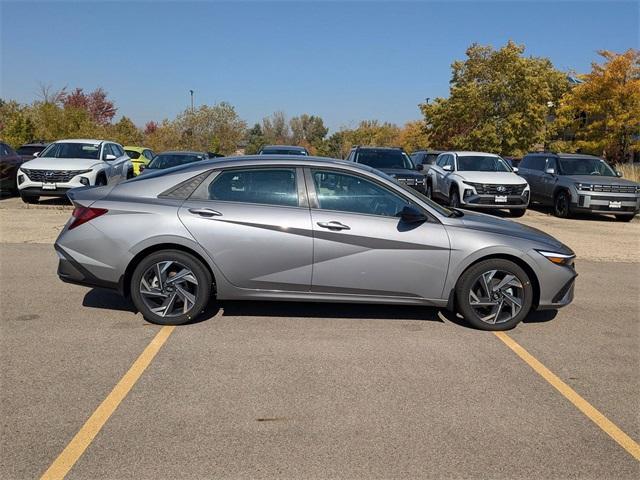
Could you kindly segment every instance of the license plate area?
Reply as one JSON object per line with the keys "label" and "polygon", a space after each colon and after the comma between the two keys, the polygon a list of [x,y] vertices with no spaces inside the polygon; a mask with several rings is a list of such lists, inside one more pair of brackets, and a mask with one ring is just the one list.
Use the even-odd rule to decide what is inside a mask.
{"label": "license plate area", "polygon": [[621,202],[622,201],[609,201],[609,208],[614,209],[619,209],[622,207]]}
{"label": "license plate area", "polygon": [[42,188],[44,190],[56,190],[57,187],[55,183],[43,183]]}
{"label": "license plate area", "polygon": [[504,196],[495,196],[494,199],[495,203],[507,203],[507,197],[506,195]]}

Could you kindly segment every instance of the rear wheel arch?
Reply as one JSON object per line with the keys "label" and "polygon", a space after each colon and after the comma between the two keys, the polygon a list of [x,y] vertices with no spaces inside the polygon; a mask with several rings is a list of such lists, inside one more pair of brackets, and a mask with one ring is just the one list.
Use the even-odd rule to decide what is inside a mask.
{"label": "rear wheel arch", "polygon": [[216,292],[215,286],[216,284],[216,278],[212,268],[208,261],[199,253],[193,249],[183,245],[175,243],[160,243],[145,248],[139,252],[130,260],[120,281],[120,287],[121,293],[127,297],[131,296],[130,295],[131,279],[136,268],[141,261],[148,256],[159,251],[168,250],[177,250],[188,254],[199,260],[208,271],[211,276],[213,287],[213,296]]}

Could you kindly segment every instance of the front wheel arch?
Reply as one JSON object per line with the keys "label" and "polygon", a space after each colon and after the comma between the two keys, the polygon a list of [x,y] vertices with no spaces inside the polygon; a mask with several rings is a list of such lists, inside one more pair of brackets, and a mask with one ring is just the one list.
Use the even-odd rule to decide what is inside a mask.
{"label": "front wheel arch", "polygon": [[538,308],[540,296],[540,287],[539,280],[532,267],[525,261],[518,257],[507,254],[493,254],[481,257],[475,260],[465,267],[460,273],[449,293],[447,306],[447,310],[454,311],[457,299],[455,293],[459,283],[464,273],[472,267],[480,262],[491,259],[501,259],[510,261],[514,263],[524,270],[530,278],[533,289],[533,296],[531,309],[534,310]]}

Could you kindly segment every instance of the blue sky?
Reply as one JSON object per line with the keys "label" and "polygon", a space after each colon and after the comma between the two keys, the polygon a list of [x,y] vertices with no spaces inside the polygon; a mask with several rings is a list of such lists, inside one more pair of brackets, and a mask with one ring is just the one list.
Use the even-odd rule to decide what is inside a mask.
{"label": "blue sky", "polygon": [[189,104],[189,89],[195,90],[196,104],[229,101],[250,124],[279,109],[290,117],[301,113],[320,114],[331,129],[353,125],[362,119],[376,119],[400,123],[420,117],[417,105],[427,97],[447,96],[451,61],[464,58],[465,49],[473,42],[500,46],[510,39],[526,45],[528,55],[548,56],[559,69],[587,72],[599,49],[621,51],[638,46],[638,2],[528,2],[522,1],[478,2],[189,2],[183,1],[147,2],[1,2],[1,97],[30,103],[37,96],[39,82],[59,87],[105,88],[118,105],[118,115],[129,115],[137,124],[173,116]]}

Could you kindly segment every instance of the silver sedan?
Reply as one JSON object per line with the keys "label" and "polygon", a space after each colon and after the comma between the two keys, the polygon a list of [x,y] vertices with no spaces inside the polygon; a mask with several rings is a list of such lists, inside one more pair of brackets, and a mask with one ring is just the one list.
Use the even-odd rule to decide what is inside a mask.
{"label": "silver sedan", "polygon": [[59,258],[58,276],[64,281],[90,286],[113,288],[128,296],[147,320],[158,324],[183,324],[197,317],[212,299],[273,300],[399,304],[439,307],[457,311],[474,327],[487,330],[513,329],[531,310],[559,308],[572,302],[575,275],[573,251],[551,236],[518,223],[478,213],[442,207],[378,171],[355,163],[310,157],[265,155],[194,163],[135,178],[114,186],[74,189],[68,195],[76,209],[54,245]]}

